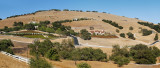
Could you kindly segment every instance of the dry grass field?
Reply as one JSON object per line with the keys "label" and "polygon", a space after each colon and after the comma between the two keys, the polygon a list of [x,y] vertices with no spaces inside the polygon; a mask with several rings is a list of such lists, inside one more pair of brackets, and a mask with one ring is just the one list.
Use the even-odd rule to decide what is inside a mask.
{"label": "dry grass field", "polygon": [[21,62],[10,57],[2,54],[0,52],[0,68],[29,68],[29,65],[25,64],[27,63]]}

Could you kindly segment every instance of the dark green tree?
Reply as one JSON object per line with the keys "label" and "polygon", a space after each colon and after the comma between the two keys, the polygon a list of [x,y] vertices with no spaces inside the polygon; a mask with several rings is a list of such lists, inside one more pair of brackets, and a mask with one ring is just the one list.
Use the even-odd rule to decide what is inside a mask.
{"label": "dark green tree", "polygon": [[154,38],[155,41],[158,40],[158,34],[156,34]]}
{"label": "dark green tree", "polygon": [[46,53],[46,57],[50,59],[51,60],[59,61],[60,59],[60,57],[59,57],[57,49],[53,48],[51,49]]}
{"label": "dark green tree", "polygon": [[133,27],[131,26],[130,25],[129,30],[133,30]]}
{"label": "dark green tree", "polygon": [[80,37],[85,40],[90,40],[91,38],[91,34],[85,29],[84,29],[80,30],[81,37],[80,35]]}
{"label": "dark green tree", "polygon": [[123,33],[121,33],[120,36],[124,38],[125,38],[125,34]]}
{"label": "dark green tree", "polygon": [[129,38],[135,40],[134,34],[133,34],[130,32],[127,33],[128,37]]}
{"label": "dark green tree", "polygon": [[139,44],[135,46],[130,48],[130,52],[134,60],[137,64],[155,64],[156,62],[156,54],[155,56],[156,52],[154,51],[152,51],[152,49],[147,47],[147,45]]}
{"label": "dark green tree", "polygon": [[35,30],[35,24],[29,23],[31,24],[25,24],[24,28],[25,26],[25,29],[30,30]]}

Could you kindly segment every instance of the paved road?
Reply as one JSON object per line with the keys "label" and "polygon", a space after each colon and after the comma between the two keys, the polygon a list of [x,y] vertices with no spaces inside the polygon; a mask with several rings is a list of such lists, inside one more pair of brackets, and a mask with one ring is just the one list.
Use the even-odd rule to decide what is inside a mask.
{"label": "paved road", "polygon": [[149,45],[153,45],[159,42],[160,42],[160,40],[158,40],[156,41]]}
{"label": "paved road", "polygon": [[70,36],[74,39],[74,43],[75,45],[79,45],[79,43],[77,37],[73,35]]}

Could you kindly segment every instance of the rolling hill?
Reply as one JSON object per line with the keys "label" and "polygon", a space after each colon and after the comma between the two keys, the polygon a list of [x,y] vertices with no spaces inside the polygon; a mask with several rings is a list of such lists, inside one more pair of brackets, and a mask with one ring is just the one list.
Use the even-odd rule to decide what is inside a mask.
{"label": "rolling hill", "polygon": [[[37,12],[33,14],[28,14],[16,17],[13,17],[5,19],[0,21],[0,28],[3,28],[4,26],[13,27],[13,23],[15,22],[19,22],[20,21],[25,23],[26,24],[32,22],[36,22],[48,20],[52,22],[60,20],[64,20],[68,19],[71,20],[79,18],[87,18],[91,20],[74,21],[72,22],[63,23],[63,25],[71,26],[72,28],[73,29],[78,32],[79,31],[82,29],[86,29],[88,30],[91,28],[89,27],[94,27],[94,30],[104,30],[106,32],[119,36],[120,33],[126,33],[130,32],[133,33],[136,39],[137,40],[131,40],[131,42],[134,41],[136,43],[140,42],[144,43],[148,43],[149,44],[153,42],[154,41],[154,37],[156,33],[156,31],[145,26],[139,24],[136,22],[146,22],[135,18],[128,18],[123,16],[119,16],[111,14],[106,13],[90,12],[85,12],[69,11],[60,11],[48,10],[50,11],[45,11]],[[110,20],[117,23],[121,26],[123,27],[123,29],[119,29],[120,32],[118,34],[116,31],[117,28],[109,24],[102,21],[103,19]],[[149,29],[147,30],[151,30],[154,32],[150,35],[146,36],[142,36],[142,33],[140,33],[140,28]],[[131,39],[125,38],[119,38],[120,40],[122,39],[129,40]],[[129,30],[129,27],[133,26],[133,30]],[[120,41],[118,42],[123,42],[124,44],[124,41]],[[130,45],[132,45],[131,43]],[[114,42],[114,39],[113,40]]]}

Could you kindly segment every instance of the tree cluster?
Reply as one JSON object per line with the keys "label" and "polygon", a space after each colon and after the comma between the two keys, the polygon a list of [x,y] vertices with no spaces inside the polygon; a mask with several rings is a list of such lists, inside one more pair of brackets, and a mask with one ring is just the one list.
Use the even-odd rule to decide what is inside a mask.
{"label": "tree cluster", "polygon": [[160,56],[160,50],[156,47],[147,47],[147,45],[139,44],[135,46],[130,48],[130,53],[134,60],[137,64],[155,64],[156,62],[156,57]]}
{"label": "tree cluster", "polygon": [[120,67],[124,65],[127,65],[130,61],[129,51],[128,51],[127,47],[120,48],[120,46],[118,45],[114,45],[113,48],[112,52],[114,53],[110,56],[110,60],[113,60],[116,65],[117,63]]}
{"label": "tree cluster", "polygon": [[123,29],[123,27],[118,25],[117,23],[110,20],[107,20],[103,19],[102,21],[106,23],[108,23],[115,27],[120,28],[118,29]]}
{"label": "tree cluster", "polygon": [[48,63],[45,59],[39,58],[31,58],[30,61],[30,68],[52,68],[51,64]]}
{"label": "tree cluster", "polygon": [[80,29],[80,34],[81,36],[80,37],[85,40],[90,40],[91,39],[91,35],[86,29],[82,29],[81,31]]}
{"label": "tree cluster", "polygon": [[151,34],[152,34],[152,30],[142,29],[141,30],[143,36],[147,36]]}
{"label": "tree cluster", "polygon": [[122,66],[128,64],[130,61],[131,60],[135,61],[137,64],[155,64],[156,62],[156,58],[160,56],[160,50],[156,47],[149,47],[146,45],[140,44],[136,44],[138,45],[133,46],[130,48],[126,47],[120,48],[120,46],[118,45],[114,45],[113,48],[112,52],[113,52],[111,56],[110,55],[110,60],[111,60],[115,61],[113,62],[119,65],[120,66]]}
{"label": "tree cluster", "polygon": [[138,22],[138,24],[139,24],[150,27],[150,28],[156,30],[154,31],[160,32],[160,25],[158,25],[160,24],[156,25],[152,23],[146,22]]}
{"label": "tree cluster", "polygon": [[0,51],[5,51],[9,53],[14,54],[12,49],[10,48],[13,47],[14,47],[14,45],[11,40],[3,39],[5,40],[1,40],[0,43]]}
{"label": "tree cluster", "polygon": [[23,22],[14,22],[13,26],[16,26],[23,27]]}
{"label": "tree cluster", "polygon": [[51,60],[59,61],[61,59],[65,59],[77,61],[78,60],[84,60],[88,61],[86,60],[95,61],[102,61],[106,62],[107,60],[107,55],[106,53],[102,53],[104,52],[100,49],[86,48],[75,48],[75,47],[72,40],[63,40],[61,44],[57,42],[53,43],[49,40],[45,39],[47,40],[44,40],[44,42],[35,41],[34,44],[30,44],[29,46],[30,50],[30,54],[37,57],[38,56],[46,57],[47,58]]}

